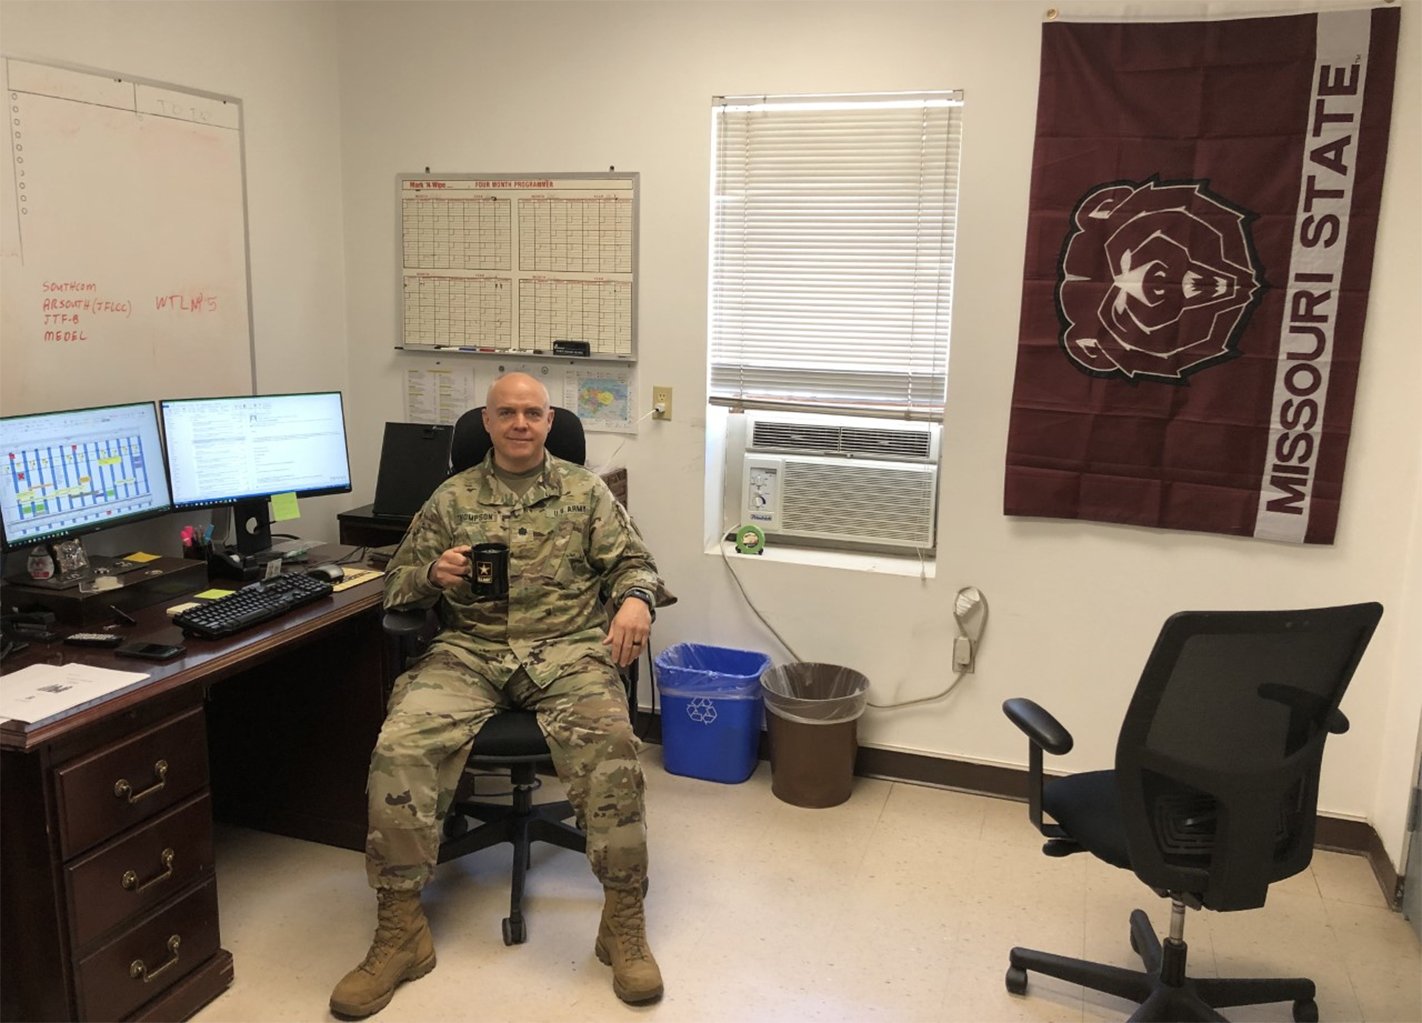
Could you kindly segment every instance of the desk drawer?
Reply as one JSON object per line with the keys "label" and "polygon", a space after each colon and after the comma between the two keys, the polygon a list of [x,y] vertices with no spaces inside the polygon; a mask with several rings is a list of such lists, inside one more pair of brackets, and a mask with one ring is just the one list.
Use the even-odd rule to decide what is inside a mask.
{"label": "desk drawer", "polygon": [[79,963],[76,982],[81,1019],[88,1020],[119,1020],[164,991],[219,951],[218,908],[215,880],[210,879],[198,889],[153,915]]}
{"label": "desk drawer", "polygon": [[124,920],[135,918],[214,871],[214,861],[210,798],[205,792],[65,867],[65,879],[74,945],[80,948]]}
{"label": "desk drawer", "polygon": [[61,846],[66,860],[138,823],[151,818],[207,786],[208,770],[203,711],[200,706],[59,768],[55,771],[59,808]]}

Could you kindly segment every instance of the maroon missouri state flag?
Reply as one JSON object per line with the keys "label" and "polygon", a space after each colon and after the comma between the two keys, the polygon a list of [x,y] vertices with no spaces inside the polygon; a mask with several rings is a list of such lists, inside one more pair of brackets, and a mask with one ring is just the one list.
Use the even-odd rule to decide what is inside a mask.
{"label": "maroon missouri state flag", "polygon": [[1045,24],[1018,353],[1008,441],[1004,509],[1008,515],[1060,517],[1252,536],[1290,542],[1331,543],[1335,534],[1363,334],[1390,118],[1399,18],[1396,7],[1201,23]]}

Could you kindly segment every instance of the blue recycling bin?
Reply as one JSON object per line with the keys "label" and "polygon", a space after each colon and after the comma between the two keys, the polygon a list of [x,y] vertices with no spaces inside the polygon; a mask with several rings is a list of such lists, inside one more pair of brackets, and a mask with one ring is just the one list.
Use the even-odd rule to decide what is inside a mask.
{"label": "blue recycling bin", "polygon": [[764,653],[683,642],[668,648],[655,658],[656,680],[662,703],[661,719],[664,765],[669,773],[726,783],[741,783],[755,771],[763,711],[760,677],[771,665],[771,658]]}

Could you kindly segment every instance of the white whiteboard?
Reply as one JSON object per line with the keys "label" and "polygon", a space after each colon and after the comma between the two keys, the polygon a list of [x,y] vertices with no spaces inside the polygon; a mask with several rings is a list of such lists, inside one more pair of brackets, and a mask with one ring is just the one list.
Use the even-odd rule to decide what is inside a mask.
{"label": "white whiteboard", "polygon": [[250,394],[254,389],[240,101],[107,74],[9,59],[3,61],[10,153],[0,165],[0,411],[7,415],[166,397]]}
{"label": "white whiteboard", "polygon": [[638,173],[400,175],[397,179],[400,277],[401,349],[555,357],[566,344],[581,345],[580,357],[631,362],[636,359],[637,301]]}

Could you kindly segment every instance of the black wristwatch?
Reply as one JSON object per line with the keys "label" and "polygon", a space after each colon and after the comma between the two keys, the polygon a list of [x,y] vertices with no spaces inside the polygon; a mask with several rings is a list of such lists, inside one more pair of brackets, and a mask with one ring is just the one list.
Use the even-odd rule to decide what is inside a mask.
{"label": "black wristwatch", "polygon": [[623,602],[629,598],[637,598],[644,602],[651,613],[652,620],[655,621],[655,598],[652,592],[642,587],[629,587],[623,594],[618,603],[619,611]]}

